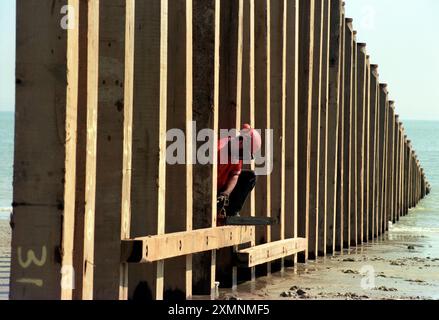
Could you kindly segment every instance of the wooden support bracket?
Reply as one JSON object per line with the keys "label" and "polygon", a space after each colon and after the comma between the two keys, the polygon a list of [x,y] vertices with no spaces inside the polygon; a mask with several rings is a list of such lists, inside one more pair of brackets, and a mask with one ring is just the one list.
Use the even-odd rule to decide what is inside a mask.
{"label": "wooden support bracket", "polygon": [[307,247],[307,238],[293,238],[295,239],[290,239],[273,242],[261,245],[238,251],[236,255],[237,259],[237,262],[240,267],[247,267],[249,268],[279,259],[299,253],[305,251]]}
{"label": "wooden support bracket", "polygon": [[136,263],[148,263],[202,252],[244,244],[253,242],[255,235],[255,227],[251,226],[239,226],[237,227],[228,226],[224,227],[211,228],[153,236],[137,238],[128,240],[122,240],[121,251],[121,262]]}

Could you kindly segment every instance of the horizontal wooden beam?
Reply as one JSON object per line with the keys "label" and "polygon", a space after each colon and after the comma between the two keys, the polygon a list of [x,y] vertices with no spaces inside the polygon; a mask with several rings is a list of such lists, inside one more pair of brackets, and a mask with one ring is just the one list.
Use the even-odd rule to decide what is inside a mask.
{"label": "horizontal wooden beam", "polygon": [[255,227],[251,226],[228,226],[224,227],[211,228],[153,236],[137,238],[128,240],[122,240],[121,255],[121,262],[136,263],[148,263],[186,255],[198,253],[253,242],[255,235]]}
{"label": "horizontal wooden beam", "polygon": [[295,239],[290,239],[273,242],[241,250],[236,254],[237,258],[238,265],[242,267],[252,267],[296,254],[305,251],[307,247],[307,238],[293,238]]}

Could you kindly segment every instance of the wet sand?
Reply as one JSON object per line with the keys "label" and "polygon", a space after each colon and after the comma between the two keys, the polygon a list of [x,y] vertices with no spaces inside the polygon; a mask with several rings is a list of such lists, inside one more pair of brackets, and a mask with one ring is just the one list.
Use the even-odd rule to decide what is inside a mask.
{"label": "wet sand", "polygon": [[353,300],[401,300],[439,299],[439,232],[438,215],[431,212],[423,212],[421,208],[402,218],[399,224],[393,225],[389,233],[380,239],[364,245],[355,250],[347,251],[330,257],[322,258],[304,265],[299,264],[296,268],[286,269],[283,274],[279,273],[259,279],[254,283],[248,283],[238,286],[237,291],[220,289],[219,299],[233,299],[254,300],[265,299],[274,300],[283,299],[287,300],[298,299]]}
{"label": "wet sand", "polygon": [[10,268],[11,252],[10,248],[11,232],[8,220],[0,220],[0,300],[7,300],[9,293],[9,284]]}

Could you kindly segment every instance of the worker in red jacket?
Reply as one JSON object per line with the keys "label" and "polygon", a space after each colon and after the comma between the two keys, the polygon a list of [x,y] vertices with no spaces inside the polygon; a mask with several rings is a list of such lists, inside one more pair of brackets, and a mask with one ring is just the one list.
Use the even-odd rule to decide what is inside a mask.
{"label": "worker in red jacket", "polygon": [[218,195],[218,211],[219,221],[227,216],[239,216],[246,200],[256,185],[257,178],[255,172],[250,170],[243,170],[243,160],[253,160],[255,155],[261,148],[262,141],[260,133],[247,124],[245,124],[239,135],[235,138],[229,137],[220,139],[218,145],[218,175],[217,179]]}

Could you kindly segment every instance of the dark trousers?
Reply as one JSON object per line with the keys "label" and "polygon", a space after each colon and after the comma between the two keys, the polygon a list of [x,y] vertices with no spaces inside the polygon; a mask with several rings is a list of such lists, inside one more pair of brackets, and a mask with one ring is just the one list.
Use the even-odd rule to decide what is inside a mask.
{"label": "dark trousers", "polygon": [[229,198],[229,205],[226,209],[228,216],[235,216],[240,213],[248,197],[251,193],[255,186],[257,181],[257,177],[254,171],[248,170],[243,170],[240,175],[237,184],[235,188],[232,192]]}

